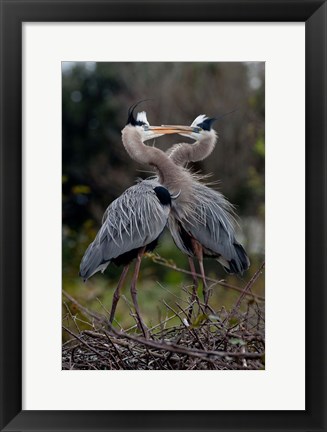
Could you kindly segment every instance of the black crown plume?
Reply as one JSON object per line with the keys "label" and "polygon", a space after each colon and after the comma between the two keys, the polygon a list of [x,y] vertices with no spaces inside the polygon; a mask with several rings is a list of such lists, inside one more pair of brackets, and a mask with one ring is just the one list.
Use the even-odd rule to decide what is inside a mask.
{"label": "black crown plume", "polygon": [[134,104],[129,108],[128,113],[127,125],[130,124],[133,126],[141,126],[145,124],[144,122],[139,121],[135,119],[134,115],[134,111],[137,106],[143,102],[148,101],[153,99],[144,99],[139,101]]}
{"label": "black crown plume", "polygon": [[218,119],[214,118],[206,118],[204,121],[197,125],[199,127],[203,129],[203,130],[210,131],[213,123]]}

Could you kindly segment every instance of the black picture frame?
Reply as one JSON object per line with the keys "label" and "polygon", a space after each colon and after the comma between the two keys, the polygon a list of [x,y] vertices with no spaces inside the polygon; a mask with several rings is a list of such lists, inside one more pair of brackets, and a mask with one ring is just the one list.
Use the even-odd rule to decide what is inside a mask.
{"label": "black picture frame", "polygon": [[[327,57],[326,52],[327,8],[326,1],[316,0],[188,0],[159,1],[61,0],[1,0],[1,178],[1,242],[0,255],[1,301],[0,381],[1,385],[0,418],[0,429],[4,431],[30,431],[35,430],[68,431],[72,430],[87,431],[160,431],[241,431],[245,430],[278,431],[286,430],[299,431],[326,431],[327,348],[326,265],[326,98]],[[22,159],[22,22],[77,22],[81,21],[90,22],[105,21],[184,21],[205,22],[210,21],[305,22],[306,76],[306,191],[306,263],[306,411],[67,411],[22,411]]]}

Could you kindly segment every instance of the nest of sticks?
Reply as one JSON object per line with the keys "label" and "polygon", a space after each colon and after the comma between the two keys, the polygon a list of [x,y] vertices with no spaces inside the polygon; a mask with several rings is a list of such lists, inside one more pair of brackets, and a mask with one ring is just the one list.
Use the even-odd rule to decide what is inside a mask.
{"label": "nest of sticks", "polygon": [[[263,263],[242,291],[232,309],[228,311],[224,308],[216,311],[210,307],[206,310],[198,297],[184,309],[177,302],[174,308],[165,303],[170,315],[169,320],[177,316],[180,324],[173,327],[166,327],[167,319],[149,329],[149,338],[144,338],[136,325],[128,330],[119,330],[108,323],[107,316],[101,315],[89,310],[66,292],[62,294],[82,314],[87,317],[92,326],[92,330],[79,330],[77,325],[73,331],[66,323],[63,328],[71,338],[62,345],[62,369],[67,370],[261,370],[265,368],[265,334],[264,301],[260,300],[253,294],[251,289],[262,272],[264,265]],[[67,315],[63,322],[67,323]]]}

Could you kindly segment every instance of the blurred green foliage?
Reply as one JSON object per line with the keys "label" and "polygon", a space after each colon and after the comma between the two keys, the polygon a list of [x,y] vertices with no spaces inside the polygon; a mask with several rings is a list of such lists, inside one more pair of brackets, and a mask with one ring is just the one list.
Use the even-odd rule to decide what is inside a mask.
{"label": "blurred green foliage", "polygon": [[[129,106],[139,100],[149,98],[140,108],[146,110],[150,124],[190,124],[198,114],[205,114],[219,118],[214,126],[219,136],[216,148],[211,156],[200,163],[194,164],[193,169],[212,174],[211,181],[220,181],[219,188],[236,207],[243,233],[239,238],[249,252],[252,264],[243,279],[233,276],[227,277],[229,282],[241,287],[249,279],[263,259],[264,249],[264,182],[265,148],[264,140],[265,78],[264,63],[119,63],[63,62],[62,67],[62,132],[63,264],[63,288],[91,308],[97,309],[110,308],[113,289],[117,284],[121,268],[110,265],[104,274],[96,275],[85,284],[78,278],[79,264],[86,248],[93,239],[100,225],[103,213],[107,206],[127,188],[135,183],[136,177],[149,177],[149,167],[138,165],[129,158],[122,145],[120,131],[125,125]],[[146,321],[155,322],[164,309],[160,301],[163,297],[168,302],[174,302],[174,295],[185,297],[181,287],[191,285],[191,277],[153,263],[150,258],[144,258],[139,283],[139,301]],[[160,243],[158,251],[162,256],[175,262],[177,266],[188,269],[187,260],[176,248],[167,233]],[[212,297],[213,306],[230,306],[238,294],[217,286]],[[227,278],[226,274],[216,262],[208,259],[205,263],[207,275],[216,278]],[[117,317],[124,326],[132,322],[126,301],[118,305]],[[165,150],[175,143],[187,139],[177,136],[167,136],[156,141],[154,145]],[[257,287],[259,294],[264,292],[264,284],[262,280]],[[123,294],[129,299],[128,280]]]}

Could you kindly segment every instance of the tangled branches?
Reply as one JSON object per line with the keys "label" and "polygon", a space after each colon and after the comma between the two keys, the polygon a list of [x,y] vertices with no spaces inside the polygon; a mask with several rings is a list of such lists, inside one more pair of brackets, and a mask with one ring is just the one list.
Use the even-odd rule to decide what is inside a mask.
{"label": "tangled branches", "polygon": [[[89,310],[68,294],[64,292],[65,299],[72,305],[87,319],[92,328],[88,330],[80,330],[77,324],[74,330],[64,325],[62,329],[69,334],[70,338],[63,346],[62,359],[62,368],[73,370],[79,369],[86,370],[98,369],[123,370],[189,370],[210,369],[215,370],[264,369],[264,352],[265,348],[264,327],[264,310],[263,301],[258,300],[256,296],[251,295],[251,289],[262,272],[264,265],[263,263],[242,291],[233,308],[229,311],[223,308],[217,312],[210,308],[210,313],[204,311],[203,305],[198,297],[184,309],[177,301],[174,308],[165,302],[169,317],[153,327],[149,329],[150,338],[146,339],[137,333],[136,325],[126,330],[119,330],[108,324],[107,317],[93,312]],[[177,317],[181,324],[168,328],[167,323],[172,319]],[[68,306],[68,311],[65,317],[74,320],[74,316]]]}

